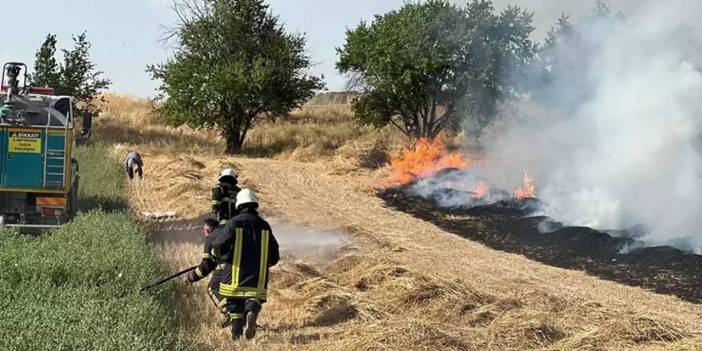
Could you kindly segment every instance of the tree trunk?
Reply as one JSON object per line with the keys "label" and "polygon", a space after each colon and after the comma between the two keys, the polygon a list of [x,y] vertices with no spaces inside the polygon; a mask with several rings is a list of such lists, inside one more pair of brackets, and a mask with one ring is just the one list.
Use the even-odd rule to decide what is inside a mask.
{"label": "tree trunk", "polygon": [[243,144],[240,140],[239,134],[235,136],[231,135],[227,135],[229,136],[225,136],[226,142],[226,149],[225,153],[229,155],[237,155],[241,153]]}
{"label": "tree trunk", "polygon": [[253,120],[255,119],[259,112],[258,111],[252,112],[240,111],[230,118],[230,124],[222,130],[222,136],[225,138],[227,147],[225,153],[231,155],[236,155],[241,153],[242,151],[246,136],[252,125]]}
{"label": "tree trunk", "polygon": [[236,155],[241,153],[243,144],[242,129],[242,124],[244,124],[245,112],[237,106],[229,106],[225,105],[221,108],[225,115],[225,119],[228,120],[228,124],[222,126],[222,136],[226,142],[226,147],[225,154],[232,155]]}

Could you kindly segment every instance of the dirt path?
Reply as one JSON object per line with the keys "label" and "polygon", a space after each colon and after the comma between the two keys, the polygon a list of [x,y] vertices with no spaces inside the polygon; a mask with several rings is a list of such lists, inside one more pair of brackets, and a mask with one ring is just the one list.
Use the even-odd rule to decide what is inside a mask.
{"label": "dirt path", "polygon": [[[192,155],[175,159],[150,154],[152,164],[163,162],[164,176],[142,185],[141,193],[132,193],[133,202],[142,208],[149,208],[145,197],[175,189],[171,204],[188,213],[201,213],[208,206],[201,192],[210,185],[202,180],[212,179],[223,165],[233,164],[241,173],[244,184],[257,190],[267,215],[295,222],[299,226],[317,228],[316,232],[347,233],[353,236],[353,245],[336,243],[333,250],[289,251],[282,266],[273,270],[271,299],[261,321],[263,332],[254,345],[247,345],[247,349],[313,349],[324,350],[381,349],[521,350],[528,349],[570,350],[583,349],[702,349],[702,307],[673,298],[593,278],[583,273],[546,266],[517,255],[496,251],[446,232],[431,224],[389,209],[375,195],[379,177],[378,172],[356,171],[330,163],[311,163],[241,158],[208,162],[204,156]],[[227,333],[216,328],[214,308],[209,304],[202,286],[179,288],[179,320],[193,349],[215,350],[232,348]],[[199,234],[190,228],[169,228],[158,234],[158,246],[164,261],[175,269],[198,261],[201,249]],[[197,205],[185,205],[192,198],[198,198]],[[326,236],[311,236],[313,243]],[[172,175],[188,174],[184,179]]]}

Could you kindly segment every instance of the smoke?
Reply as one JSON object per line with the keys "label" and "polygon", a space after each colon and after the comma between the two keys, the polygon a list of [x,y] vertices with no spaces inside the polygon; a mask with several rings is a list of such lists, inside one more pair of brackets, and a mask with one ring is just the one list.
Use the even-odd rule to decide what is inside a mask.
{"label": "smoke", "polygon": [[271,224],[274,234],[279,244],[281,253],[299,258],[308,257],[313,257],[317,259],[334,258],[341,249],[351,243],[351,236],[345,232],[328,230],[306,227],[287,221],[276,219],[272,219]]}
{"label": "smoke", "polygon": [[[513,198],[511,194],[487,183],[488,179],[485,168],[478,166],[473,166],[468,169],[460,170],[451,169],[438,172],[430,176],[419,179],[408,189],[415,195],[435,201],[439,207],[448,208],[469,207],[483,205]],[[482,190],[479,184],[483,184]]]}
{"label": "smoke", "polygon": [[[528,10],[534,14],[534,24],[535,30],[532,37],[538,40],[543,40],[548,30],[562,14],[569,14],[575,19],[587,13],[592,7],[594,0],[518,0],[494,0],[496,10],[500,11],[504,10],[507,6],[517,5]],[[610,2],[614,11],[617,12],[629,13],[640,6],[641,0],[618,0]],[[451,1],[460,5],[465,4],[465,1],[457,1]]]}
{"label": "smoke", "polygon": [[552,76],[548,82],[535,85],[529,98],[503,106],[505,116],[486,133],[482,141],[486,148],[486,159],[491,160],[499,171],[492,174],[490,180],[505,189],[514,189],[520,173],[527,169],[536,179],[538,197],[545,203],[547,215],[570,225],[582,225],[600,229],[616,229],[642,225],[650,229],[641,239],[650,245],[669,244],[702,251],[702,79],[702,58],[697,17],[702,13],[702,4],[691,1],[651,1],[640,1],[637,11],[627,13],[623,20],[589,18],[586,25],[575,25],[576,40],[562,40],[550,51],[558,65],[550,67]]}

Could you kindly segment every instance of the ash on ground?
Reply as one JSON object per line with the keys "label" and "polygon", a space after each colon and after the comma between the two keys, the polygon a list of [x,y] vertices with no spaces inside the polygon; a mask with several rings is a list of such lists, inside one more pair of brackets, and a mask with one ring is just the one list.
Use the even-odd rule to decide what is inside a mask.
{"label": "ash on ground", "polygon": [[[568,227],[540,214],[542,205],[539,200],[534,198],[514,199],[508,196],[491,203],[475,197],[471,191],[464,189],[432,187],[433,191],[427,194],[416,192],[420,180],[409,184],[379,191],[378,195],[390,207],[411,214],[417,218],[431,222],[447,231],[469,239],[481,242],[494,249],[520,254],[537,261],[562,268],[582,270],[597,277],[672,295],[691,302],[702,303],[702,256],[683,251],[669,246],[647,247],[637,240],[646,228],[634,227],[627,230],[601,231],[586,227]],[[445,201],[452,198],[457,201]]]}

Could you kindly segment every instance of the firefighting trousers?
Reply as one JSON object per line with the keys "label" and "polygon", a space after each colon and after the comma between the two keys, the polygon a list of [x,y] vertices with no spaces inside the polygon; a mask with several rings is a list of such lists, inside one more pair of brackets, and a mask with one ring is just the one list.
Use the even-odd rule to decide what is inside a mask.
{"label": "firefighting trousers", "polygon": [[243,320],[247,312],[260,312],[262,308],[262,303],[260,300],[252,298],[248,299],[232,298],[226,298],[226,309],[229,315],[232,320]]}
{"label": "firefighting trousers", "polygon": [[227,299],[222,297],[219,293],[219,289],[210,287],[208,289],[208,294],[211,300],[214,304],[220,313],[226,315],[228,314],[227,307]]}

